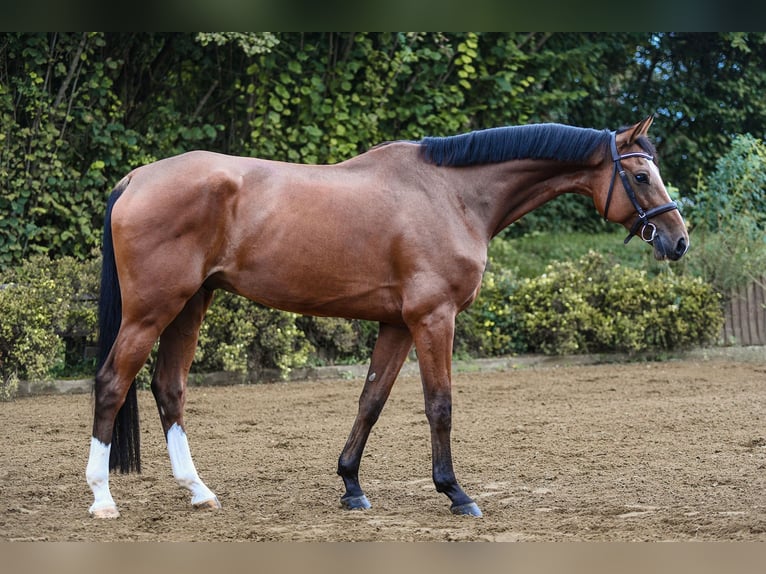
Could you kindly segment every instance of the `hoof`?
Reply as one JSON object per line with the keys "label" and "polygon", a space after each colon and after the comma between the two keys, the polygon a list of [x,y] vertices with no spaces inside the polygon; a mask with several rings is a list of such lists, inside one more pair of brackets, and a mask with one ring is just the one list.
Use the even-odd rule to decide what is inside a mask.
{"label": "hoof", "polygon": [[202,510],[218,510],[222,508],[222,506],[216,496],[212,498],[198,503],[194,503],[193,506],[195,509]]}
{"label": "hoof", "polygon": [[371,505],[365,494],[358,496],[352,496],[342,497],[340,501],[342,507],[348,510],[365,510],[371,508]]}
{"label": "hoof", "polygon": [[471,502],[451,507],[451,512],[456,515],[465,515],[469,516],[482,517],[483,515],[477,504],[474,502]]}
{"label": "hoof", "polygon": [[116,506],[107,506],[96,509],[92,509],[89,511],[91,516],[95,518],[102,519],[114,519],[119,518],[120,514]]}

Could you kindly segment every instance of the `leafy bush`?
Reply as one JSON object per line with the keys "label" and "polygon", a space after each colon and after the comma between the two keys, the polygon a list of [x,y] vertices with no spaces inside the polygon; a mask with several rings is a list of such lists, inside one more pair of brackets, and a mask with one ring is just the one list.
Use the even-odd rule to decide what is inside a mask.
{"label": "leafy bush", "polygon": [[[99,291],[100,257],[94,256],[83,262],[67,256],[53,261],[44,255],[34,255],[22,263],[19,267],[0,276],[0,394],[8,398],[14,395],[17,380],[94,373],[95,359],[85,359],[85,347],[94,345],[98,338],[97,305]],[[284,373],[309,362],[320,363],[348,362],[367,359],[377,331],[374,325],[366,322],[329,318],[308,318],[267,308],[230,293],[218,292],[211,306],[202,327],[193,369],[198,372],[222,370],[251,373],[255,379],[264,368],[278,368]],[[137,378],[142,386],[148,386],[156,356],[156,346]]]}
{"label": "leafy bush", "polygon": [[[539,277],[522,278],[514,266],[503,267],[494,260],[485,274],[480,296],[472,307],[458,317],[455,342],[457,356],[486,357],[526,352],[567,353],[622,351],[670,350],[714,342],[722,322],[718,294],[699,279],[677,276],[667,269],[657,275],[615,263],[613,258],[591,252],[577,260],[552,263]],[[81,263],[68,256],[54,261],[40,254],[29,259],[17,269],[0,277],[0,396],[12,397],[18,378],[31,379],[94,371],[94,360],[83,360],[82,346],[97,341],[98,256]],[[264,368],[279,368],[283,373],[305,364],[332,364],[368,361],[378,331],[374,323],[333,318],[306,317],[270,309],[229,293],[218,292],[202,325],[198,348],[192,368],[196,373],[224,370],[250,374],[254,380]],[[137,378],[142,385],[149,385],[156,349]],[[522,248],[519,258],[530,257]]]}
{"label": "leafy bush", "polygon": [[485,272],[479,297],[469,309],[458,316],[456,322],[455,351],[458,356],[475,357],[486,357],[506,355],[525,350],[526,346],[518,326],[518,320],[509,304],[509,298],[517,287],[517,282],[512,271],[503,269],[497,272],[489,271]]}
{"label": "leafy bush", "polygon": [[651,249],[640,241],[632,241],[625,246],[624,241],[626,233],[622,227],[614,224],[609,224],[608,233],[593,233],[580,230],[572,232],[544,232],[534,231],[518,237],[497,237],[489,244],[489,270],[500,269],[513,272],[518,277],[535,277],[545,273],[548,265],[556,261],[576,260],[593,250],[603,254],[611,261],[627,266],[646,270],[647,274],[651,276],[667,272],[669,265],[678,265],[655,260]]}
{"label": "leafy bush", "polygon": [[50,285],[46,283],[32,286],[5,284],[0,288],[0,364],[0,400],[8,400],[15,397],[18,379],[43,379],[49,376],[51,365],[62,360],[63,340],[53,332],[51,313],[39,303],[45,296],[45,291]]}
{"label": "leafy bush", "polygon": [[667,274],[648,279],[645,272],[608,263],[604,257],[593,251],[576,261],[557,263],[549,267],[548,272],[536,278],[523,280],[509,298],[509,314],[518,320],[516,327],[521,330],[527,351],[549,354],[563,354],[614,351],[632,353],[644,351],[669,351],[715,342],[723,322],[719,293],[699,279]]}
{"label": "leafy bush", "polygon": [[[646,96],[635,50],[648,50],[641,62],[665,61],[671,55],[652,52],[675,37],[660,34],[498,33],[295,32],[189,33],[17,32],[3,34],[0,44],[0,239],[0,269],[14,266],[31,254],[71,255],[84,260],[99,243],[106,190],[133,168],[153,160],[194,149],[304,162],[332,163],[349,157],[383,141],[452,134],[471,129],[550,121],[614,127],[627,120],[624,109],[608,104],[618,95],[607,79],[626,70],[634,80],[621,86],[628,101],[637,88]],[[603,229],[588,199],[569,194],[520,220],[508,233],[542,229]],[[701,45],[726,56],[726,63],[737,70],[740,87],[752,85],[746,70],[760,70],[760,54],[752,66],[746,63],[758,50],[730,50],[731,39],[710,34]],[[700,117],[693,125],[705,127],[691,143],[712,139]],[[736,37],[740,46],[757,45],[762,36]],[[651,96],[665,102],[660,81]],[[666,161],[683,167],[693,162],[670,158]],[[724,127],[743,123],[731,117]],[[722,130],[717,121],[712,138]]]}
{"label": "leafy bush", "polygon": [[44,255],[35,255],[26,260],[17,269],[6,275],[14,283],[35,288],[38,308],[49,319],[51,330],[64,341],[66,354],[66,365],[88,373],[95,366],[93,361],[87,362],[84,356],[85,346],[95,344],[98,320],[97,315],[100,269],[100,258],[95,256],[85,261],[79,261],[72,257],[62,257],[54,260]]}
{"label": "leafy bush", "polygon": [[724,294],[761,276],[766,269],[766,237],[763,230],[766,226],[766,144],[761,140],[746,134],[736,136],[732,142],[730,151],[718,160],[714,174],[707,180],[699,179],[694,202],[685,209],[692,232],[690,253],[685,257],[685,266],[690,273],[701,277]]}
{"label": "leafy bush", "polygon": [[378,333],[377,324],[368,321],[350,320],[340,318],[299,316],[296,323],[313,347],[311,362],[318,364],[347,364],[368,361]]}
{"label": "leafy bush", "polygon": [[72,34],[8,34],[0,48],[0,207],[0,270],[20,263],[32,253],[46,253],[56,256],[68,254],[83,260],[99,242],[103,209],[104,191],[116,173],[123,173],[143,159],[137,147],[138,135],[120,122],[122,111],[110,76],[117,63],[112,59],[99,57],[106,41],[102,32]]}
{"label": "leafy bush", "polygon": [[211,305],[201,329],[199,343],[192,369],[198,372],[206,372],[220,370],[253,374],[256,378],[263,368],[278,368],[285,374],[292,368],[303,366],[308,362],[312,347],[296,324],[297,315],[264,307],[242,297],[220,291]]}
{"label": "leafy bush", "polygon": [[83,263],[68,256],[54,261],[43,255],[36,255],[25,261],[19,268],[0,277],[0,356],[0,382],[4,389],[0,393],[9,399],[13,392],[13,381],[17,379],[40,379],[67,372],[67,364],[82,369],[91,370],[93,365],[83,365],[83,351],[86,344],[94,341],[97,327],[98,259]]}
{"label": "leafy bush", "polygon": [[[707,179],[699,178],[694,203],[688,207],[688,215],[692,224],[714,232],[725,231],[731,222],[744,216],[750,217],[762,230],[766,224],[766,144],[760,139],[748,134],[738,134],[732,140],[729,151],[717,160],[715,172]],[[763,233],[755,233],[761,237]]]}

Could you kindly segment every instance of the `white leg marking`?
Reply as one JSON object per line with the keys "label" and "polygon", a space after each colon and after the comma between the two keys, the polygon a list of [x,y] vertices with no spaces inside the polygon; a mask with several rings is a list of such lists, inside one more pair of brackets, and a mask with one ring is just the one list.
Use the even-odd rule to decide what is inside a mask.
{"label": "white leg marking", "polygon": [[88,463],[86,469],[86,479],[94,495],[94,502],[89,509],[90,514],[102,518],[115,518],[120,516],[109,489],[109,467],[110,445],[106,445],[92,436]]}
{"label": "white leg marking", "polygon": [[199,477],[191,457],[187,436],[183,429],[175,422],[167,433],[167,446],[174,477],[179,485],[189,490],[192,495],[192,504],[196,506],[203,506],[213,508],[220,508],[220,504],[214,493],[203,483]]}

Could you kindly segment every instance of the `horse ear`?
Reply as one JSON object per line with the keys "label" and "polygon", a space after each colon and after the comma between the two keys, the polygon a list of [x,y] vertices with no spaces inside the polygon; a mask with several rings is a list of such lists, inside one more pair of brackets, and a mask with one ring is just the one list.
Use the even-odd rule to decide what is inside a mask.
{"label": "horse ear", "polygon": [[628,140],[628,144],[632,144],[638,137],[647,135],[648,131],[654,120],[654,116],[650,115],[630,129],[630,136]]}

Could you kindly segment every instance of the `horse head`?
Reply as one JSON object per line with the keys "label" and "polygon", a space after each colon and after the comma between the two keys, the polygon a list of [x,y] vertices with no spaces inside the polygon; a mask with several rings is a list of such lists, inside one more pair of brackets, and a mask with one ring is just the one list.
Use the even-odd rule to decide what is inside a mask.
{"label": "horse head", "polygon": [[653,120],[651,116],[636,124],[612,133],[610,151],[602,165],[611,173],[609,187],[601,186],[602,193],[594,193],[595,205],[604,218],[621,224],[630,232],[624,243],[636,235],[653,246],[655,258],[659,260],[677,260],[685,254],[689,245],[689,236],[676,202],[672,201],[662,179],[656,159],[656,150],[646,135]]}

